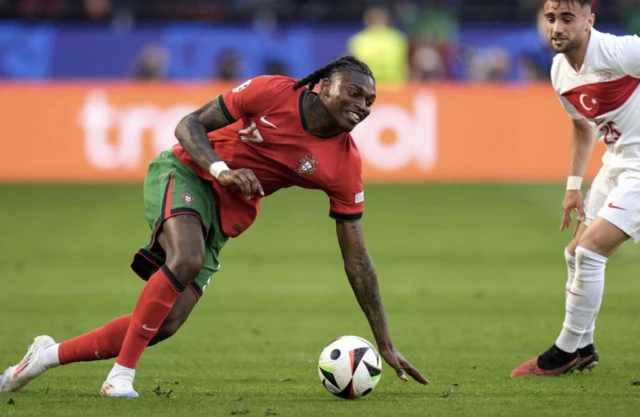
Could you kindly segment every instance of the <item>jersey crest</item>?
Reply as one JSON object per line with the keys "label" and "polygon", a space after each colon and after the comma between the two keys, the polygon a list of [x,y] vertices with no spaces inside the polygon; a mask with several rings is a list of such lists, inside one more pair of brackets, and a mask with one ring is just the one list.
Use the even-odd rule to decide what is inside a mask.
{"label": "jersey crest", "polygon": [[317,169],[316,166],[318,162],[314,156],[310,157],[306,156],[300,160],[300,164],[299,169],[295,171],[301,176],[304,174],[312,175]]}

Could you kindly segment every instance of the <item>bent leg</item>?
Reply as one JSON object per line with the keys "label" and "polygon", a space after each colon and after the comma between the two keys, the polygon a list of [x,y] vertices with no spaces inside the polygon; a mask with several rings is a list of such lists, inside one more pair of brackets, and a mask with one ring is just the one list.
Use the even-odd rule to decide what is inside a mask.
{"label": "bent leg", "polygon": [[576,251],[576,275],[567,293],[566,306],[566,313],[562,331],[556,342],[556,346],[563,351],[569,353],[577,351],[585,334],[594,323],[601,304],[604,288],[604,280],[606,263],[609,256],[623,243],[629,238],[627,234],[604,218],[598,217],[580,238]]}

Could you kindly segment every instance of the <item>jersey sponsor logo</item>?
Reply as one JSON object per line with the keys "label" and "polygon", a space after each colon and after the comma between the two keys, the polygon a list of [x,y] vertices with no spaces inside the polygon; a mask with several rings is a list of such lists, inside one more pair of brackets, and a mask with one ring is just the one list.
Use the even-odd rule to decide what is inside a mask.
{"label": "jersey sponsor logo", "polygon": [[256,124],[253,120],[250,125],[246,128],[238,131],[238,133],[242,141],[247,142],[260,143],[264,142],[264,139],[257,128]]}
{"label": "jersey sponsor logo", "polygon": [[266,119],[266,116],[262,116],[261,118],[260,116],[260,121],[268,125],[273,127],[273,128],[277,129],[277,126],[270,122]]}
{"label": "jersey sponsor logo", "polygon": [[316,166],[318,162],[314,156],[310,157],[306,156],[299,161],[300,165],[296,172],[301,176],[304,174],[312,175],[317,169]]}
{"label": "jersey sponsor logo", "polygon": [[355,195],[355,203],[360,203],[364,201],[364,191],[361,192],[356,194]]}
{"label": "jersey sponsor logo", "polygon": [[233,93],[237,93],[240,92],[245,89],[249,86],[252,80],[250,79],[249,79],[242,84],[236,87],[232,90]]}

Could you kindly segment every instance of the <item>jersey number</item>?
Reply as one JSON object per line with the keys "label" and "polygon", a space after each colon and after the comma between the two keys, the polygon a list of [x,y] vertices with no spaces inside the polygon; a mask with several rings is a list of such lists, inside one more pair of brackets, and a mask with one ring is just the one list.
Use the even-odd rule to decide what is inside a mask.
{"label": "jersey number", "polygon": [[596,124],[599,129],[598,133],[603,139],[604,143],[608,145],[615,144],[618,140],[622,134],[616,129],[615,123],[612,121],[607,122],[606,124],[602,125],[603,121]]}
{"label": "jersey number", "polygon": [[264,140],[256,126],[256,123],[252,121],[250,126],[244,129],[237,131],[240,137],[243,142],[247,142],[260,143],[264,142]]}

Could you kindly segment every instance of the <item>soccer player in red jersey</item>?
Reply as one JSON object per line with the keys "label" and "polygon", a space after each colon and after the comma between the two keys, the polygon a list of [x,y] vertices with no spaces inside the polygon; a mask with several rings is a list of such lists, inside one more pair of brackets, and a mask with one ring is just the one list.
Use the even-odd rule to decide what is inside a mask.
{"label": "soccer player in red jersey", "polygon": [[[50,336],[38,336],[21,362],[5,370],[0,377],[0,391],[16,391],[48,369],[69,363],[118,358],[101,389],[101,394],[113,397],[139,397],[133,387],[136,366],[145,348],[171,337],[186,320],[220,265],[218,260],[220,251],[229,238],[237,237],[253,223],[258,213],[261,199],[281,189],[294,186],[325,191],[330,200],[330,217],[335,218],[337,235],[346,273],[355,295],[370,325],[381,355],[402,380],[407,380],[405,373],[424,385],[429,381],[406,360],[393,344],[387,324],[374,266],[366,248],[361,223],[364,201],[360,156],[350,133],[356,125],[367,117],[376,98],[375,81],[369,68],[359,60],[347,56],[332,62],[299,81],[281,76],[259,76],[219,96],[183,119],[176,128],[177,145],[151,161],[144,184],[145,209],[151,232],[149,242],[135,254],[131,268],[146,282],[132,314],[117,318],[95,330],[58,344]],[[312,91],[319,83],[319,93]]]}

